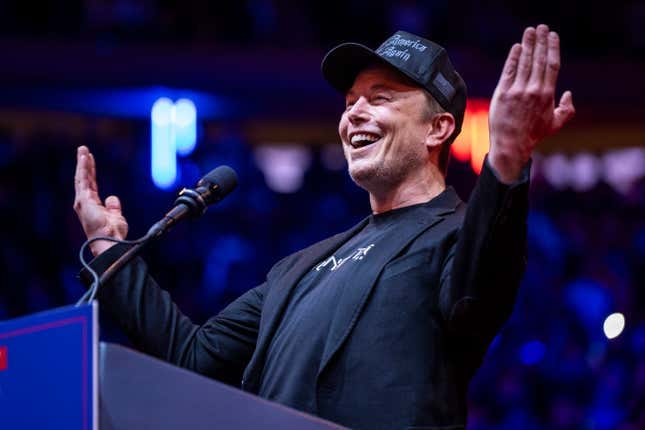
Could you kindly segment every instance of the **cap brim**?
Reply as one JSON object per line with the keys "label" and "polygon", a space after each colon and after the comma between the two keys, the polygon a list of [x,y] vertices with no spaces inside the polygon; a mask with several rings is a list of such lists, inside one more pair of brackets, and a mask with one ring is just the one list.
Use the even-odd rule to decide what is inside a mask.
{"label": "cap brim", "polygon": [[342,93],[346,93],[352,86],[357,75],[368,66],[374,64],[389,64],[384,60],[371,49],[361,44],[355,43],[343,43],[329,51],[324,58],[321,65],[322,74],[326,81],[334,88]]}

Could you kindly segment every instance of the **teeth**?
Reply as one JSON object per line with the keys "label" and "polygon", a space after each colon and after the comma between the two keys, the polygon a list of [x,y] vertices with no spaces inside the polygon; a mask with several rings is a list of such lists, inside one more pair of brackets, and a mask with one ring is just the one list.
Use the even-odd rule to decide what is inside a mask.
{"label": "teeth", "polygon": [[353,146],[361,144],[365,144],[372,143],[380,139],[380,136],[370,134],[360,133],[362,134],[357,134],[353,135],[351,139],[351,143]]}

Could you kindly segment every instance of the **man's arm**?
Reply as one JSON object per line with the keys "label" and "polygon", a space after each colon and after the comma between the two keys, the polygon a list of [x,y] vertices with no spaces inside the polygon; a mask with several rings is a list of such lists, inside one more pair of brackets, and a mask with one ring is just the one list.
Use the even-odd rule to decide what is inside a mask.
{"label": "man's arm", "polygon": [[491,103],[489,118],[491,147],[480,177],[471,197],[459,237],[447,259],[442,276],[440,302],[443,315],[454,332],[489,341],[510,315],[526,262],[526,222],[528,211],[528,171],[531,153],[540,141],[559,130],[574,114],[571,92],[566,91],[555,108],[555,88],[560,64],[559,37],[543,24],[536,28],[525,29],[521,45],[516,43],[511,49]]}
{"label": "man's arm", "polygon": [[[243,371],[254,351],[258,333],[262,306],[266,284],[251,289],[201,326],[195,324],[179,310],[167,291],[160,288],[149,274],[147,265],[142,259],[137,258],[122,269],[110,282],[99,289],[98,298],[101,305],[119,325],[138,348],[147,353],[180,366],[233,385],[239,385]],[[127,249],[128,245],[115,245],[91,262],[91,266],[100,274]],[[89,272],[83,271],[80,279],[88,286],[91,282]]]}
{"label": "man's arm", "polygon": [[[247,292],[202,326],[197,326],[177,308],[166,291],[159,288],[148,272],[147,264],[140,259],[135,259],[118,273],[113,280],[99,289],[98,297],[102,308],[107,310],[139,348],[150,354],[184,367],[234,385],[238,385],[243,371],[255,348],[264,293],[264,285]],[[86,146],[78,147],[75,180],[75,197],[74,208],[88,238],[102,235],[124,240],[129,226],[122,214],[119,199],[115,196],[110,196],[102,203],[98,191],[95,160]],[[90,265],[100,274],[113,262],[128,249],[127,245],[102,241],[92,244],[92,252],[96,257]],[[81,272],[81,277],[87,286],[92,282],[88,272]]]}
{"label": "man's arm", "polygon": [[503,183],[492,168],[487,157],[476,185],[471,195],[463,222],[458,234],[458,239],[451,249],[443,268],[440,297],[441,310],[452,331],[478,342],[488,343],[511,314],[517,291],[526,266],[526,248],[529,176],[528,166],[522,171],[518,180],[511,184]]}

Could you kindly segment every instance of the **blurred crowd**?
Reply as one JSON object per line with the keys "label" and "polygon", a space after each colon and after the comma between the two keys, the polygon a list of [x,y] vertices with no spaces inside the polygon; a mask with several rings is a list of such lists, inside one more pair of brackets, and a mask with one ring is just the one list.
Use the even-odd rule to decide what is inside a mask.
{"label": "blurred crowd", "polygon": [[[217,165],[232,165],[240,177],[238,189],[199,219],[183,223],[143,252],[160,286],[168,289],[181,309],[200,324],[246,290],[262,282],[271,265],[288,254],[349,227],[370,213],[367,194],[350,182],[339,147],[311,145],[286,151],[250,145],[237,125],[217,126],[217,133],[203,133],[193,154],[180,158],[176,189],[159,190],[150,179],[149,124],[139,119],[114,119],[118,126],[103,128],[100,118],[84,115],[46,131],[33,127],[0,128],[0,320],[73,303],[85,292],[78,280],[78,252],[85,237],[72,209],[76,145],[87,145],[97,158],[100,196],[119,195],[130,226],[129,239],[138,238],[170,208],[180,186],[190,186]],[[583,167],[601,162],[534,164],[531,193],[528,266],[513,315],[490,348],[484,364],[471,385],[469,430],[555,429],[628,430],[645,429],[645,193],[639,158],[615,162],[605,172],[617,171],[618,180],[633,171],[641,172],[638,182],[618,181],[620,185],[585,180]],[[545,22],[561,34],[566,59],[609,63],[616,58],[637,62],[645,56],[645,0],[627,0],[613,3],[545,0],[540,2],[416,0],[313,0],[305,3],[280,0],[242,0],[224,3],[204,0],[0,0],[0,45],[20,48],[22,43],[75,45],[85,44],[98,50],[127,45],[147,49],[211,47],[226,49],[299,48],[322,51],[343,40],[357,40],[373,46],[399,28],[433,38],[461,56],[475,47],[491,58],[503,55],[525,26]],[[469,165],[453,161],[447,179],[465,201],[477,179]],[[620,335],[610,340],[603,329],[607,316],[618,312],[625,316],[625,329]],[[101,318],[101,337],[109,341],[128,342],[112,321]],[[631,93],[629,84],[608,75],[611,94]],[[305,173],[301,183],[285,173],[294,159]],[[567,175],[588,185],[575,186],[553,180]],[[14,123],[37,122],[33,113],[14,118]],[[25,82],[25,86],[35,88],[47,82]],[[6,93],[13,85],[0,82]]]}
{"label": "blurred crowd", "polygon": [[[645,427],[645,314],[643,310],[645,270],[645,189],[640,182],[623,195],[601,182],[589,191],[553,190],[537,171],[533,178],[529,227],[529,264],[513,316],[491,347],[484,364],[471,387],[469,429],[607,429],[634,430]],[[250,147],[234,129],[224,131],[215,138],[202,140],[191,155],[180,160],[180,184],[190,186],[204,173],[217,165],[228,164],[239,173],[240,187],[220,204],[211,208],[202,218],[180,225],[144,252],[157,281],[170,292],[182,310],[199,324],[247,289],[261,282],[271,265],[285,255],[350,226],[370,213],[367,194],[352,184],[342,164],[329,163],[328,149],[314,148],[301,188],[285,195],[270,190],[258,165],[257,149]],[[76,277],[80,266],[77,253],[85,237],[72,209],[75,147],[84,143],[94,152],[98,165],[99,190],[102,198],[114,193],[120,197],[130,226],[129,238],[139,237],[171,206],[176,190],[161,191],[153,186],[149,172],[149,150],[145,126],[133,133],[105,138],[90,134],[74,137],[45,133],[17,137],[9,131],[0,131],[0,208],[3,220],[0,224],[0,258],[3,276],[0,285],[0,320],[74,302],[84,292]],[[465,200],[476,179],[469,166],[454,162],[447,178]],[[614,340],[605,338],[602,321],[612,312],[621,312],[627,321],[624,332]],[[101,320],[103,339],[128,342],[110,320]]]}
{"label": "blurred crowd", "polygon": [[538,3],[501,0],[483,2],[472,0],[453,2],[446,0],[403,0],[394,2],[382,0],[314,0],[306,2],[279,0],[242,0],[230,2],[216,2],[204,0],[44,0],[37,1],[6,0],[0,3],[0,38],[18,38],[94,42],[104,46],[146,42],[177,44],[188,43],[292,47],[315,46],[325,49],[343,40],[358,40],[374,44],[380,43],[385,35],[401,28],[440,41],[446,46],[472,45],[474,41],[493,52],[506,52],[511,41],[516,39],[526,25],[548,22],[567,42],[568,52],[573,56],[624,56],[634,58],[645,53],[645,30],[642,23],[645,18],[645,2],[641,0],[613,1],[610,6],[602,2],[544,0]]}

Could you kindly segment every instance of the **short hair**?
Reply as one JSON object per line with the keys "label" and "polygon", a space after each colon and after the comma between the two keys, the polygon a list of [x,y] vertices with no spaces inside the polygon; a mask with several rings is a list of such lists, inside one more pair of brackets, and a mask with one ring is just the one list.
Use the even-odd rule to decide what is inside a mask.
{"label": "short hair", "polygon": [[[438,166],[440,170],[445,176],[447,172],[448,165],[450,158],[450,149],[452,144],[458,135],[459,133],[456,129],[441,145],[438,160]],[[429,118],[431,118],[438,114],[447,112],[426,89],[422,89],[427,102],[427,114]]]}

